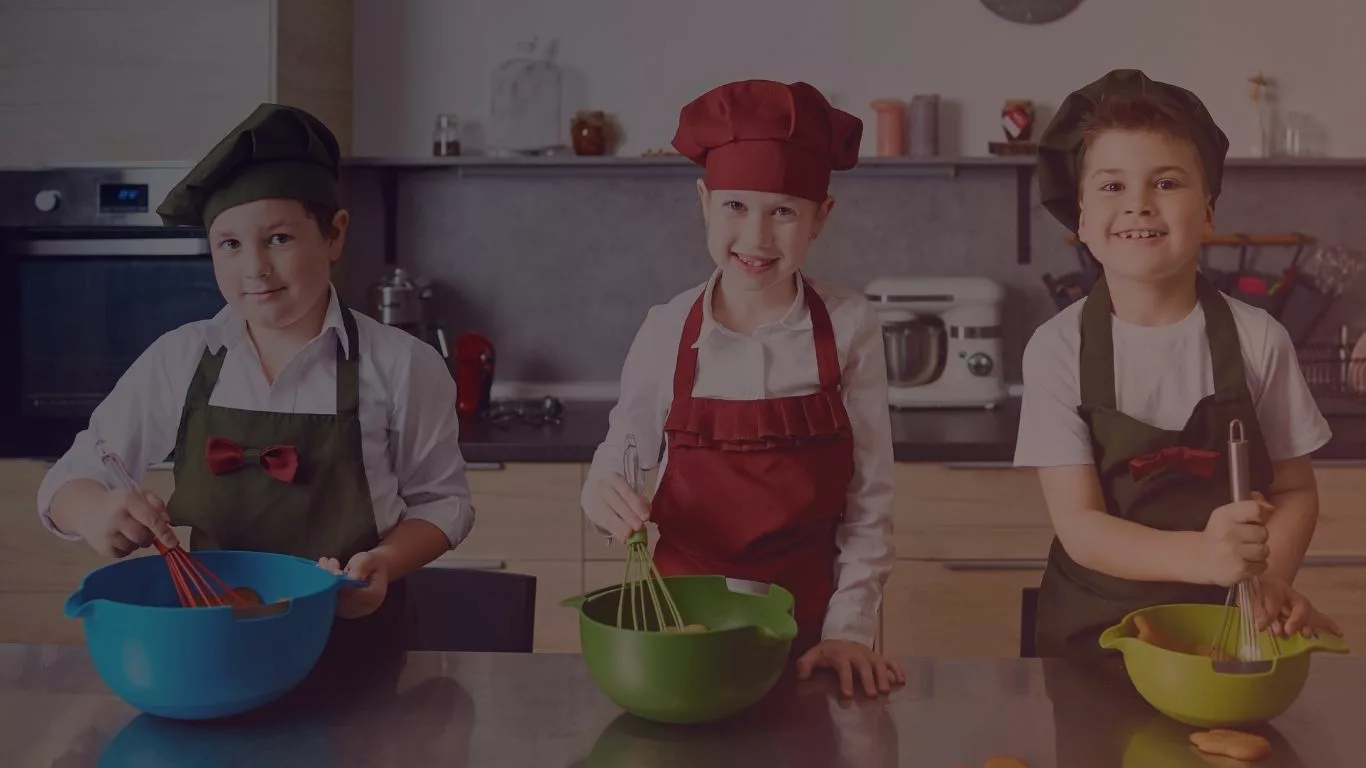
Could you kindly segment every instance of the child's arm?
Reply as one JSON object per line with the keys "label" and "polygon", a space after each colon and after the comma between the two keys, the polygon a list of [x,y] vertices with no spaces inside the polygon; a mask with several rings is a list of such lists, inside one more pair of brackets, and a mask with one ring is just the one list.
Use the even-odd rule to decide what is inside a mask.
{"label": "child's arm", "polygon": [[1255,395],[1258,419],[1275,471],[1273,486],[1268,490],[1268,501],[1275,509],[1267,523],[1271,553],[1267,575],[1278,577],[1290,585],[1294,582],[1317,525],[1319,505],[1317,486],[1310,455],[1331,440],[1331,431],[1305,381],[1289,334],[1277,321],[1268,317],[1260,370],[1260,391]]}
{"label": "child's arm", "polygon": [[[138,357],[94,411],[87,428],[78,433],[68,451],[47,471],[37,494],[37,511],[44,527],[61,538],[74,541],[84,539],[104,555],[119,557],[151,542],[139,528],[150,529],[162,535],[164,542],[172,536],[161,499],[124,495],[102,463],[95,446],[102,440],[108,449],[122,459],[132,480],[139,482],[149,465],[165,460],[173,450],[187,386],[198,358],[195,350],[203,345],[200,334],[178,329],[159,338]],[[141,533],[142,540],[128,540]]]}
{"label": "child's arm", "polygon": [[[677,357],[677,328],[665,318],[666,306],[651,308],[629,348],[621,374],[619,400],[610,412],[607,436],[596,450],[581,492],[581,507],[600,533],[624,540],[633,526],[636,530],[650,517],[646,499],[634,499],[628,494],[630,478],[622,477],[627,433],[634,435],[642,472],[657,467],[663,436],[664,423],[671,400],[673,375]],[[671,336],[673,343],[660,343]]]}
{"label": "child's arm", "polygon": [[888,401],[886,359],[882,341],[882,324],[871,305],[863,301],[860,316],[842,371],[844,398],[855,442],[854,474],[847,493],[845,517],[837,532],[836,590],[829,604],[821,638],[849,640],[872,647],[885,583],[894,565],[893,516],[894,459]]}
{"label": "child's arm", "polygon": [[395,466],[399,494],[407,506],[400,519],[372,552],[382,557],[389,580],[397,579],[428,564],[463,541],[471,531],[476,517],[468,485],[466,464],[459,443],[459,418],[455,409],[456,387],[447,365],[434,348],[415,340],[407,369],[399,373],[391,422],[394,430]]}
{"label": "child's arm", "polygon": [[1037,468],[1043,495],[1056,535],[1069,556],[1082,566],[1117,577],[1140,581],[1170,581],[1190,583],[1224,583],[1235,574],[1257,567],[1266,533],[1250,523],[1263,519],[1266,513],[1254,502],[1227,505],[1216,510],[1204,532],[1165,532],[1108,514],[1094,464],[1089,430],[1077,410],[1080,402],[1076,344],[1062,335],[1064,321],[1075,321],[1075,315],[1062,316],[1040,328],[1027,344],[1022,361],[1024,388],[1015,465]]}
{"label": "child's arm", "polygon": [[1094,466],[1090,465],[1040,467],[1038,473],[1046,505],[1058,539],[1070,557],[1084,567],[1120,578],[1141,581],[1162,581],[1204,583],[1209,580],[1200,567],[1206,564],[1201,532],[1173,532],[1157,530],[1107,513]]}

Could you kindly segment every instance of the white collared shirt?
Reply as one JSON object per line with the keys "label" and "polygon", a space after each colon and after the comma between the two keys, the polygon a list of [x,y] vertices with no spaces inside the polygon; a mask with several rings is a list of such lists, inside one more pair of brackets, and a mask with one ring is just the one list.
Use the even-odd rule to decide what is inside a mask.
{"label": "white collared shirt", "polygon": [[[295,354],[271,384],[267,381],[254,343],[250,342],[242,315],[227,306],[211,319],[186,324],[161,336],[126,371],[64,456],[48,471],[38,493],[38,511],[44,525],[57,536],[76,539],[55,529],[48,514],[53,495],[71,479],[86,478],[114,487],[94,448],[100,438],[121,457],[134,479],[140,481],[147,467],[165,460],[173,450],[189,385],[206,348],[215,353],[225,345],[228,350],[209,404],[222,407],[284,413],[336,414],[337,343],[346,355],[349,343],[334,288],[321,332]],[[361,423],[363,460],[378,532],[382,538],[402,519],[423,519],[443,530],[453,549],[469,534],[475,518],[458,437],[455,384],[445,362],[434,348],[408,333],[353,311],[358,333],[359,371],[358,417]]]}
{"label": "white collared shirt", "polygon": [[[796,299],[784,317],[749,334],[735,333],[716,322],[711,311],[712,290],[720,273],[716,271],[707,282],[685,291],[667,303],[651,307],[629,350],[622,374],[620,399],[609,415],[609,434],[596,451],[588,478],[607,472],[621,473],[627,433],[635,434],[643,470],[650,470],[661,452],[656,483],[661,482],[668,468],[662,429],[673,398],[673,377],[684,322],[699,294],[704,294],[703,319],[698,341],[698,371],[693,393],[696,397],[738,400],[764,399],[812,393],[820,389],[811,319],[800,279]],[[885,355],[880,321],[870,302],[856,291],[811,279],[830,314],[841,368],[843,397],[851,422],[855,444],[855,471],[847,495],[846,515],[836,537],[840,552],[835,564],[836,592],[829,605],[823,631],[823,639],[847,639],[872,645],[885,582],[894,564],[893,530],[893,459]]]}

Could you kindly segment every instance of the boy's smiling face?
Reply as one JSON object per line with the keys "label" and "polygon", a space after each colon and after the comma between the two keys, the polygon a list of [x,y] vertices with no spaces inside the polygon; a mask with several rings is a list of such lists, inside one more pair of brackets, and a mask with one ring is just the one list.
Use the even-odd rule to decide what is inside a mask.
{"label": "boy's smiling face", "polygon": [[699,180],[698,186],[707,232],[708,250],[729,288],[761,292],[790,280],[793,274],[802,267],[810,244],[819,234],[834,203],[833,197],[818,205],[812,200],[781,194],[744,190],[710,190]]}
{"label": "boy's smiling face", "polygon": [[1078,235],[1110,275],[1140,282],[1160,282],[1194,270],[1203,240],[1214,232],[1213,209],[1206,189],[1199,154],[1192,142],[1155,131],[1111,129],[1094,136],[1086,150],[1080,177],[1080,221]]}
{"label": "boy's smiling face", "polygon": [[[311,317],[315,309],[324,301],[330,286],[330,267],[341,255],[347,222],[347,211],[338,211],[333,220],[320,226],[300,201],[286,199],[266,199],[246,203],[226,210],[214,219],[208,233],[216,279],[225,300],[254,327],[275,330],[286,330]],[[321,230],[330,228],[334,237],[326,238]]]}

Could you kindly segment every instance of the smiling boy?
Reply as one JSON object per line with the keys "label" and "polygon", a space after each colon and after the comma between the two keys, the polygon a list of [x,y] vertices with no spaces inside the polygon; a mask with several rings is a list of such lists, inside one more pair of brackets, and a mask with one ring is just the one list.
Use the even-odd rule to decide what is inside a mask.
{"label": "smiling boy", "polygon": [[[1227,139],[1195,95],[1130,69],[1112,72],[1069,97],[1041,140],[1039,167],[1041,196],[1048,210],[1079,237],[1104,268],[1091,294],[1040,326],[1028,344],[1023,359],[1024,392],[1016,466],[1036,467],[1056,534],[1041,587],[1037,620],[1039,653],[1046,656],[1108,656],[1097,645],[1100,632],[1137,608],[1166,603],[1224,603],[1230,586],[1247,577],[1260,576],[1268,625],[1277,632],[1339,630],[1292,587],[1314,529],[1319,505],[1310,457],[1331,435],[1303,379],[1289,335],[1268,313],[1221,294],[1197,267],[1203,240],[1214,232],[1214,207],[1221,189]],[[1227,445],[1234,420],[1242,422],[1248,442],[1253,499],[1230,501]]]}

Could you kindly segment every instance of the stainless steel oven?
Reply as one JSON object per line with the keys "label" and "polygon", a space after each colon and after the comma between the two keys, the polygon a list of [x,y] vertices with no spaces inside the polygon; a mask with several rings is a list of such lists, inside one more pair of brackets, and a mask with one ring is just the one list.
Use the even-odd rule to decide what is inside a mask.
{"label": "stainless steel oven", "polygon": [[205,234],[201,229],[163,227],[154,209],[187,170],[187,166],[167,165],[142,167],[70,167],[0,172],[0,322],[5,330],[0,336],[0,456],[50,458],[60,455],[128,368],[159,336],[187,322],[209,318],[225,303],[215,283]]}

